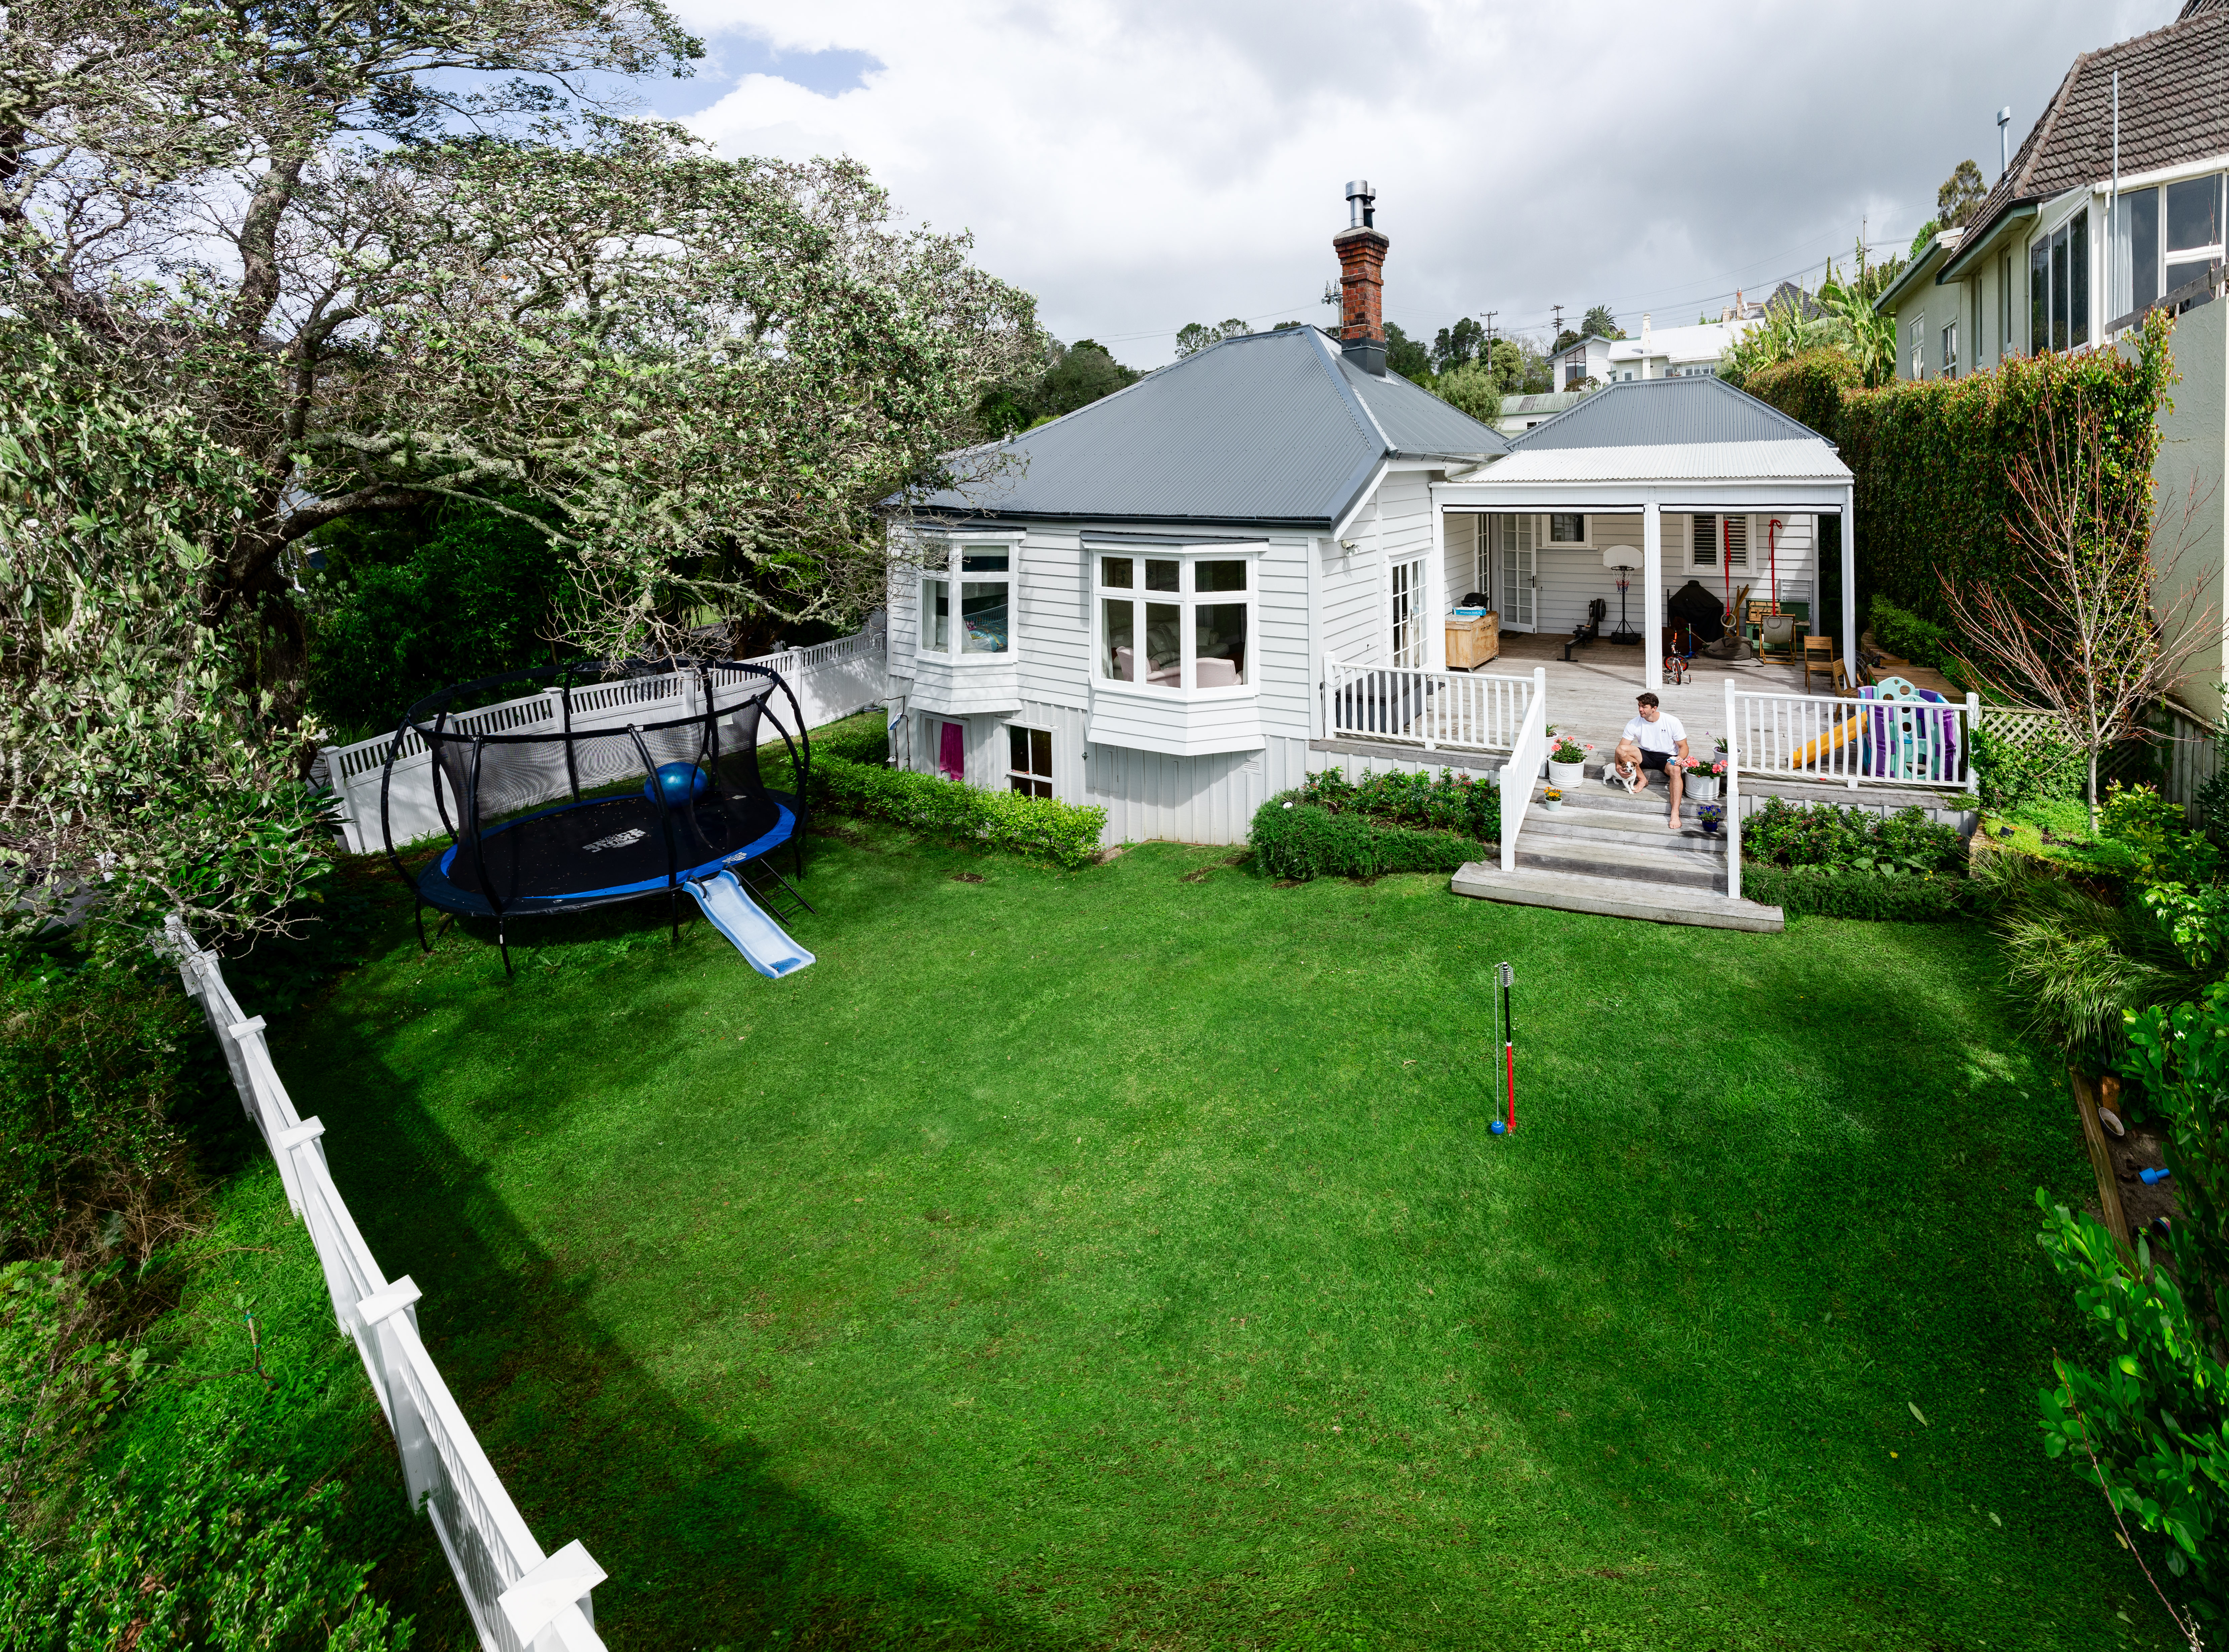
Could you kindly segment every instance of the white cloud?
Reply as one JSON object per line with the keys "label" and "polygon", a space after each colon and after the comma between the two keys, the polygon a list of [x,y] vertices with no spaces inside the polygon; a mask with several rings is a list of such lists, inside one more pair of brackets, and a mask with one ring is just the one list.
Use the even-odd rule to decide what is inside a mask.
{"label": "white cloud", "polygon": [[[1493,308],[1501,325],[1528,326],[1608,300],[1634,325],[1644,308],[1668,324],[1848,251],[1863,216],[1875,241],[1905,241],[1932,209],[1934,186],[1964,157],[1996,175],[1995,108],[2014,105],[2015,145],[2078,52],[2172,19],[2174,0],[2091,10],[2058,0],[2021,12],[1911,0],[1860,6],[1478,3],[1132,0],[956,0],[928,6],[889,0],[684,0],[684,21],[710,36],[744,40],[774,71],[697,83],[708,101],[690,123],[729,153],[848,153],[868,164],[909,216],[974,233],[983,266],[1034,291],[1056,335],[1097,337],[1140,365],[1167,359],[1178,325],[1230,317],[1319,320],[1347,177],[1371,178],[1388,236],[1387,315],[1416,331]],[[780,75],[783,54],[862,52],[880,64],[848,89],[817,93]]]}

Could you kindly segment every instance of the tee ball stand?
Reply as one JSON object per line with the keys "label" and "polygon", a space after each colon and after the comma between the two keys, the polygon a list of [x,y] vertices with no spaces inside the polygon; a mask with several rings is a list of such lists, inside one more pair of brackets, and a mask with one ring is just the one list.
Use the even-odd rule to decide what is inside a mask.
{"label": "tee ball stand", "polygon": [[1490,1131],[1496,1135],[1514,1131],[1514,1082],[1513,1024],[1512,1017],[1512,987],[1513,984],[1513,969],[1506,961],[1496,967],[1496,978],[1500,989],[1500,1008],[1507,1089],[1507,1121],[1497,1119],[1490,1122]]}

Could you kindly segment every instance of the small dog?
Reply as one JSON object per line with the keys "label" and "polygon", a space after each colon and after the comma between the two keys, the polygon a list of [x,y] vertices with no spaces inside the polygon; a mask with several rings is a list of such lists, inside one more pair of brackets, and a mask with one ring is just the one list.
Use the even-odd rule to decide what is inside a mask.
{"label": "small dog", "polygon": [[1614,749],[1611,762],[1604,776],[1606,784],[1622,786],[1630,793],[1639,791],[1646,783],[1641,768],[1641,755],[1640,748],[1632,740],[1621,740]]}

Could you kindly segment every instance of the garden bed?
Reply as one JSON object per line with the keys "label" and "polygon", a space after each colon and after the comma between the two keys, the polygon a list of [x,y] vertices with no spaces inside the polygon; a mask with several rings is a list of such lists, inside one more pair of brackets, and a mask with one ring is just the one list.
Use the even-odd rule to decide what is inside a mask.
{"label": "garden bed", "polygon": [[1257,871],[1286,882],[1303,882],[1321,876],[1371,877],[1389,872],[1449,871],[1493,853],[1499,835],[1500,795],[1496,781],[1444,770],[1438,777],[1394,771],[1368,771],[1359,782],[1351,782],[1336,768],[1309,774],[1301,787],[1271,798],[1256,812],[1249,834]]}

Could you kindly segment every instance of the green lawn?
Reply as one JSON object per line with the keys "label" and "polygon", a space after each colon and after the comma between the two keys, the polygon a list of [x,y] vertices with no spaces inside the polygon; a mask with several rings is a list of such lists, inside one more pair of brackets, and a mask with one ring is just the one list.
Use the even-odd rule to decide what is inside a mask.
{"label": "green lawn", "polygon": [[[451,930],[423,960],[399,904],[376,958],[286,1027],[278,1060],[386,1269],[416,1279],[427,1336],[542,1540],[581,1539],[613,1574],[596,1602],[613,1646],[2090,1648],[2169,1640],[2097,1495],[2042,1456],[2033,1417],[2052,1342],[2079,1346],[2035,1237],[2034,1187],[2077,1196],[2088,1173],[2048,1062],[2019,1045],[1990,996],[1991,944],[1975,929],[1801,921],[1771,938],[1620,922],[1457,900],[1438,877],[1274,888],[1212,850],[1149,845],[1078,875],[921,845],[895,830],[852,826],[813,848],[810,970],[769,984],[699,921],[670,948],[661,909],[514,927],[515,980],[485,937]],[[1491,967],[1509,958],[1519,979],[1520,1131],[1492,1139]],[[461,1618],[419,1593],[423,1647],[461,1644]]]}

